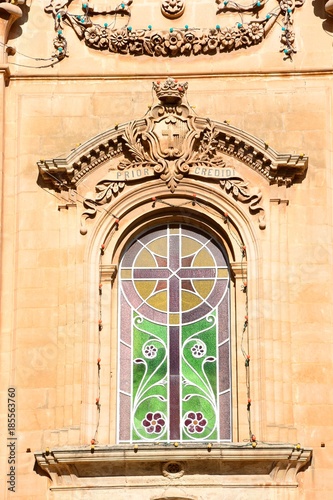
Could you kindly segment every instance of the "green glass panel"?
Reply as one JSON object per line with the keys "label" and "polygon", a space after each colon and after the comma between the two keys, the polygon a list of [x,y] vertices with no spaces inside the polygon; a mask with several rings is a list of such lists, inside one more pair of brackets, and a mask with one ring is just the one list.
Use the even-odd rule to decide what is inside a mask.
{"label": "green glass panel", "polygon": [[184,441],[191,440],[212,440],[217,439],[217,417],[218,413],[217,396],[217,369],[216,324],[216,310],[210,316],[194,323],[182,327],[182,438]]}
{"label": "green glass panel", "polygon": [[163,325],[159,325],[144,319],[143,319],[134,312],[133,317],[133,388],[132,411],[133,424],[132,429],[132,438],[134,441],[139,440],[161,440],[166,439],[167,430],[167,328]]}

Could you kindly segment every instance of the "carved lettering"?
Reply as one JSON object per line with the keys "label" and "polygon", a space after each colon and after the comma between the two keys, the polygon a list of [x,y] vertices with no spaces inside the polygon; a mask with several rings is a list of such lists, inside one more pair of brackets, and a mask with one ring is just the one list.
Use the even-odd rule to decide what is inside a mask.
{"label": "carved lettering", "polygon": [[229,168],[214,168],[216,169],[201,167],[198,166],[194,168],[194,170],[189,172],[190,176],[192,173],[192,175],[200,177],[222,179],[226,179],[230,178],[241,177],[240,176],[235,169]]}
{"label": "carved lettering", "polygon": [[110,170],[108,174],[108,179],[112,181],[123,181],[136,180],[145,177],[150,177],[154,176],[154,170],[151,168],[146,167],[144,168],[134,168],[130,170],[129,169],[124,171],[116,170]]}

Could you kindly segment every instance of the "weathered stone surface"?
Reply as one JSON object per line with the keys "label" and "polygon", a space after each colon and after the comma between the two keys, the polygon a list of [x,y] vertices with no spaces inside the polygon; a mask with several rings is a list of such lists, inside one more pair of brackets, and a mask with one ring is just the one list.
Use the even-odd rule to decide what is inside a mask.
{"label": "weathered stone surface", "polygon": [[[332,301],[330,286],[332,279],[332,24],[330,3],[295,2],[288,13],[287,2],[261,3],[257,17],[242,11],[245,26],[238,26],[240,14],[213,0],[187,2],[183,15],[171,20],[162,15],[161,1],[124,1],[125,7],[101,0],[84,8],[79,0],[36,2],[0,2],[1,59],[0,78],[1,287],[0,384],[0,467],[3,479],[8,473],[8,388],[16,387],[16,491],[11,493],[5,480],[0,483],[0,497],[27,500],[131,499],[168,500],[261,499],[265,500],[332,499],[332,466]],[[232,405],[233,444],[191,447],[170,445],[126,450],[117,445],[117,296],[119,259],[131,236],[155,224],[184,220],[209,230],[227,246],[233,276],[231,310],[233,396]],[[211,180],[208,165],[201,164],[195,175],[173,170],[177,154],[158,151],[158,141],[146,149],[156,163],[162,155],[170,171],[128,181],[121,187],[104,184],[110,169],[115,173],[120,162],[133,160],[127,148],[147,134],[152,141],[156,108],[163,111],[153,91],[153,82],[164,82],[168,76],[189,84],[183,98],[183,119],[193,132],[218,131],[219,146],[213,145],[208,162],[221,161],[241,177],[243,193],[227,179]],[[251,448],[246,377],[241,342],[245,315],[248,319],[251,393],[251,428],[258,447]],[[100,35],[72,15],[84,16],[87,7],[92,21],[109,31],[107,49]],[[100,281],[103,285],[101,302],[103,321],[101,354],[98,333]],[[286,47],[285,21],[295,35],[289,55],[283,52]],[[183,475],[174,477],[165,468],[170,461],[185,467]],[[252,193],[262,210],[252,213],[245,194]],[[184,148],[198,159],[198,139]],[[265,18],[274,8],[285,11],[273,22]],[[264,213],[266,228],[260,228],[259,216]],[[264,176],[258,158],[269,166]],[[235,43],[241,31],[244,36],[236,51]],[[95,452],[91,454],[90,441],[96,438]],[[100,414],[95,401],[100,388]],[[55,16],[63,11],[61,28]],[[106,245],[102,263],[99,248]],[[246,247],[246,260],[238,240]],[[95,361],[101,357],[100,373]],[[136,134],[129,138],[129,125]],[[35,455],[39,466],[34,473]],[[177,116],[169,110],[165,116]]]}

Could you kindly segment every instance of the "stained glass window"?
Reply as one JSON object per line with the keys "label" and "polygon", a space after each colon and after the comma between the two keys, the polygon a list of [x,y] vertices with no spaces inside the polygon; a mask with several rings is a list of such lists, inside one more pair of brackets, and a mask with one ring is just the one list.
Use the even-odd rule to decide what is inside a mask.
{"label": "stained glass window", "polygon": [[229,272],[225,252],[211,236],[190,226],[179,224],[170,224],[157,227],[143,234],[132,242],[123,255],[120,266],[119,304],[120,308],[119,341],[119,363],[118,424],[119,442],[160,441],[218,441],[231,439],[230,341],[229,334]]}

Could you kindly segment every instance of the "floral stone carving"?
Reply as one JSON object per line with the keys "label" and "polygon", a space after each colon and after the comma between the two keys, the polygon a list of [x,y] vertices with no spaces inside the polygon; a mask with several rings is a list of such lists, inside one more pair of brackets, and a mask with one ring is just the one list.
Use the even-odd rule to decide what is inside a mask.
{"label": "floral stone carving", "polygon": [[[299,487],[299,473],[309,468],[313,454],[310,448],[297,450],[291,445],[272,444],[268,445],[260,444],[254,449],[249,443],[214,444],[203,468],[203,456],[207,455],[207,443],[197,443],[191,446],[185,446],[175,450],[173,443],[160,445],[156,443],[140,447],[138,454],[133,453],[133,445],[104,446],[97,444],[92,455],[90,446],[56,448],[47,453],[40,451],[36,452],[34,469],[38,474],[48,476],[52,482],[52,489],[58,494],[63,493],[65,480],[67,489],[73,488],[81,494],[92,488],[92,477],[96,482],[103,472],[103,487],[108,489],[112,498],[112,491],[124,487],[134,495],[137,487],[145,487],[153,474],[155,482],[164,492],[167,488],[168,499],[190,500],[194,499],[183,492],[184,488],[197,483],[199,477],[202,485],[210,488],[216,498],[221,498],[221,489],[226,487],[239,488],[240,483],[246,488],[261,488],[258,497],[267,498],[274,495],[276,489],[286,491]],[[181,491],[172,489],[171,485],[166,486],[164,477],[171,479],[179,479],[182,475]],[[165,494],[155,496],[155,500],[163,500]],[[126,458],[126,475],[124,475],[124,454]]]}
{"label": "floral stone carving", "polygon": [[[60,60],[68,55],[67,44],[63,31],[65,25],[69,25],[86,45],[91,48],[120,54],[143,55],[154,57],[172,57],[184,55],[214,54],[247,48],[261,43],[275,23],[282,24],[281,49],[288,59],[296,52],[294,32],[292,28],[293,22],[293,15],[295,8],[303,5],[304,0],[277,0],[277,6],[260,17],[259,16],[266,5],[266,0],[255,2],[245,7],[227,0],[216,0],[219,6],[216,14],[223,14],[229,12],[235,12],[240,14],[242,21],[232,26],[222,27],[218,24],[211,28],[190,28],[186,25],[183,29],[171,27],[167,30],[154,30],[150,24],[147,28],[133,30],[129,25],[131,0],[126,0],[113,9],[106,11],[99,11],[87,2],[82,4],[83,13],[77,14],[70,12],[71,0],[52,0],[44,10],[53,16],[57,35],[54,41],[55,53]],[[164,15],[170,18],[175,18],[181,16],[185,7],[185,0],[163,0],[161,9]],[[123,17],[126,22],[123,28],[115,27],[116,16]],[[103,26],[93,22],[96,15],[104,15],[106,20]],[[256,16],[255,20],[243,20],[243,15]]]}
{"label": "floral stone carving", "polygon": [[169,78],[164,82],[152,83],[158,101],[150,109],[145,117],[114,128],[96,137],[72,151],[68,157],[42,161],[38,163],[41,181],[50,184],[58,190],[76,189],[82,179],[96,168],[102,173],[100,179],[95,186],[95,197],[85,198],[83,219],[95,217],[99,206],[110,203],[130,183],[160,179],[172,194],[185,176],[204,182],[212,182],[219,186],[227,195],[232,197],[238,202],[246,204],[251,214],[257,214],[260,228],[265,228],[264,208],[260,205],[262,195],[258,188],[249,184],[232,165],[228,159],[233,158],[254,170],[270,183],[275,183],[289,186],[292,182],[301,180],[305,175],[307,167],[307,159],[304,155],[278,154],[264,142],[226,123],[213,122],[209,119],[196,116],[189,105],[184,100],[188,85]]}

